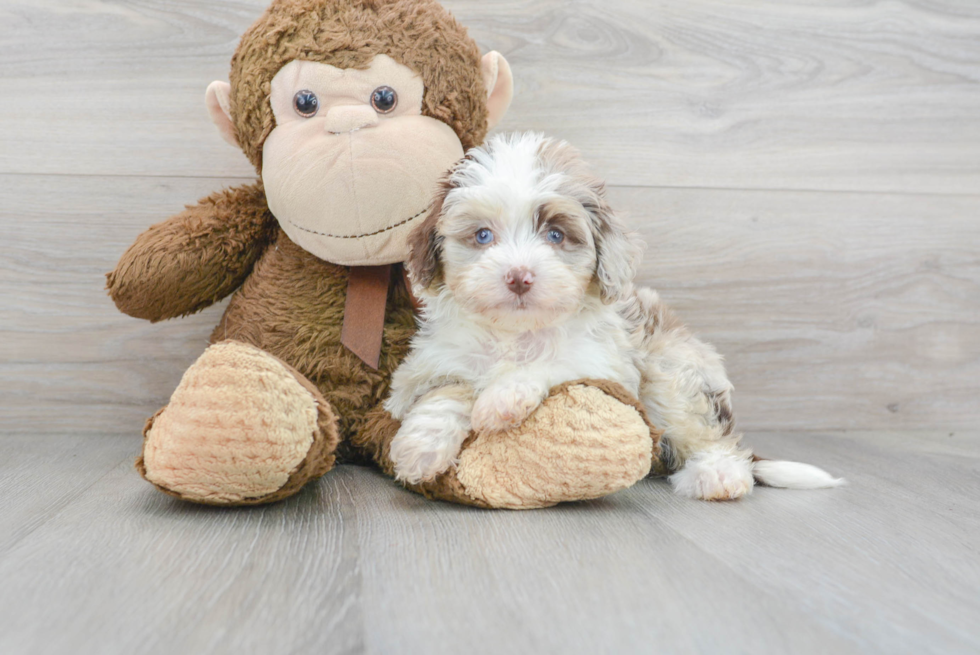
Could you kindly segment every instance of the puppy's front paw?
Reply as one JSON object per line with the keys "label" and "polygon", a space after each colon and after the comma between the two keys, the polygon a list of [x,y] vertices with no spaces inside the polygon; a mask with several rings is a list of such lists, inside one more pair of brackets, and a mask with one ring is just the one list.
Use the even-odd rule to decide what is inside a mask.
{"label": "puppy's front paw", "polygon": [[409,415],[391,442],[389,456],[394,466],[396,479],[412,484],[432,479],[455,463],[461,444],[468,434],[469,427],[455,416],[438,417],[429,415],[417,416]]}
{"label": "puppy's front paw", "polygon": [[734,500],[751,493],[754,485],[751,459],[741,453],[726,453],[709,452],[696,454],[689,458],[681,470],[670,476],[669,480],[676,493],[693,498],[707,500]]}
{"label": "puppy's front paw", "polygon": [[490,386],[481,393],[474,404],[471,422],[473,430],[479,433],[491,433],[505,431],[520,425],[543,401],[547,391],[538,385],[525,382],[519,382],[514,384]]}

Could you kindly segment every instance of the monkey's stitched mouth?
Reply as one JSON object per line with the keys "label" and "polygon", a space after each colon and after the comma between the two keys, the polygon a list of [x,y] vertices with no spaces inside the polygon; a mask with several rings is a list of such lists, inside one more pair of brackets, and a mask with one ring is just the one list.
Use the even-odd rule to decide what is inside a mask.
{"label": "monkey's stitched mouth", "polygon": [[338,239],[357,239],[369,237],[377,235],[405,225],[415,220],[429,211],[429,205],[416,214],[395,224],[376,231],[359,235],[339,235],[320,232],[303,227],[287,219],[284,219],[291,225],[300,230],[320,236]]}

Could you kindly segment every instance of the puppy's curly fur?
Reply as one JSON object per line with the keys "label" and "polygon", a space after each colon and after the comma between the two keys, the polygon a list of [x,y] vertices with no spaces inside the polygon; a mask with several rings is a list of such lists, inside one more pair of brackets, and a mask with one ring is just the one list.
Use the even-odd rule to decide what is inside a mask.
{"label": "puppy's curly fur", "polygon": [[839,482],[813,466],[784,462],[767,462],[757,471],[750,451],[740,446],[731,406],[731,386],[716,350],[691,334],[660,300],[655,290],[633,286],[639,248],[606,202],[604,185],[590,173],[575,150],[565,143],[530,133],[494,137],[482,148],[472,149],[447,177],[428,218],[411,236],[412,256],[406,265],[423,305],[421,324],[405,361],[394,373],[386,408],[403,422],[390,450],[397,477],[411,483],[429,479],[451,466],[470,430],[480,433],[506,430],[518,425],[537,408],[553,386],[578,378],[612,379],[639,397],[654,424],[661,427],[673,486],[679,494],[702,499],[734,499],[751,492],[755,478],[782,486],[830,486]]}

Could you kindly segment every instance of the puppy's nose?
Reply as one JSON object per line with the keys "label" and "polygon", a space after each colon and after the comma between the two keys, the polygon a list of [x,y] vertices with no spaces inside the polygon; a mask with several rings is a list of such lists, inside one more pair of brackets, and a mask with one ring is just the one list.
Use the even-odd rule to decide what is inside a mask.
{"label": "puppy's nose", "polygon": [[507,285],[510,291],[519,296],[523,295],[530,289],[534,282],[534,275],[530,270],[525,267],[515,267],[508,271],[504,278]]}

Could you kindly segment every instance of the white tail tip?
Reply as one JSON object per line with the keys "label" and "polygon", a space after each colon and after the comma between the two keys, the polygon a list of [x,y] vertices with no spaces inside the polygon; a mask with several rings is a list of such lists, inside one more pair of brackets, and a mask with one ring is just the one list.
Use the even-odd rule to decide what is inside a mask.
{"label": "white tail tip", "polygon": [[835,478],[825,471],[812,465],[797,462],[785,461],[759,460],[753,464],[753,474],[757,481],[772,487],[794,489],[814,489],[836,487],[846,484],[844,478]]}

